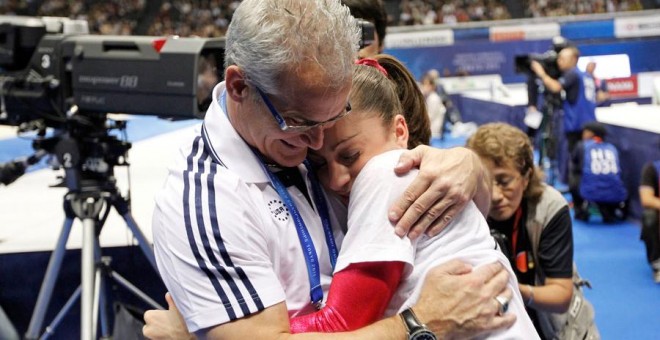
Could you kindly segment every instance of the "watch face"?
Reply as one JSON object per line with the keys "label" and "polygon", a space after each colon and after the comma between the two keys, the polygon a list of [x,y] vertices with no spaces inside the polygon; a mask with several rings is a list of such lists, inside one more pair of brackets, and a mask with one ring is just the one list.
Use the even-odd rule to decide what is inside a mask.
{"label": "watch face", "polygon": [[437,340],[437,338],[434,333],[428,330],[421,330],[417,332],[416,332],[409,337],[410,340]]}

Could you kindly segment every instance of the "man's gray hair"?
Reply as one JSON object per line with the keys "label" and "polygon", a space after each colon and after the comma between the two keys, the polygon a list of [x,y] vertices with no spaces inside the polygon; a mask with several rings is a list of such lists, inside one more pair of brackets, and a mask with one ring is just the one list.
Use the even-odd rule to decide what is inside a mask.
{"label": "man's gray hair", "polygon": [[319,81],[327,82],[330,88],[343,86],[352,76],[352,68],[358,48],[360,32],[355,20],[350,14],[349,9],[341,4],[339,0],[244,0],[235,11],[226,35],[225,67],[237,64],[244,72],[248,83],[259,86],[264,92],[277,95],[281,94],[278,80],[287,72],[296,72],[304,65],[310,63],[317,64],[325,75]]}

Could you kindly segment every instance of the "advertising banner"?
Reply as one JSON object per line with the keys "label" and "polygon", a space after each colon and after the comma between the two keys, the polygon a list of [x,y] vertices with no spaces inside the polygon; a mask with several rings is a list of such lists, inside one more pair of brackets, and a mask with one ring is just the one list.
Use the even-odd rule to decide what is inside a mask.
{"label": "advertising banner", "polygon": [[614,32],[616,37],[621,38],[639,37],[660,36],[660,14],[655,16],[641,17],[634,17],[614,18]]}
{"label": "advertising banner", "polygon": [[560,25],[557,23],[544,23],[546,24],[524,25],[494,26],[490,28],[490,41],[504,41],[527,40],[552,39],[554,37],[560,35]]}
{"label": "advertising banner", "polygon": [[424,31],[416,32],[405,32],[393,34],[388,34],[385,39],[385,45],[389,48],[403,48],[418,47],[441,46],[452,45],[454,42],[454,38],[453,31],[449,29],[443,30]]}
{"label": "advertising banner", "polygon": [[625,98],[638,97],[638,80],[636,75],[630,77],[620,78],[614,78],[606,80],[607,88],[609,93],[612,98]]}

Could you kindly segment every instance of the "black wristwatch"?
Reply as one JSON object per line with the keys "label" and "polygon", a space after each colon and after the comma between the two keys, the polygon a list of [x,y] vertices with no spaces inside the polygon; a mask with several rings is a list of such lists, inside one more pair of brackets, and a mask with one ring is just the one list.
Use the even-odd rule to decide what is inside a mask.
{"label": "black wristwatch", "polygon": [[436,335],[425,325],[418,320],[411,307],[400,313],[400,314],[408,333],[408,340],[437,340]]}

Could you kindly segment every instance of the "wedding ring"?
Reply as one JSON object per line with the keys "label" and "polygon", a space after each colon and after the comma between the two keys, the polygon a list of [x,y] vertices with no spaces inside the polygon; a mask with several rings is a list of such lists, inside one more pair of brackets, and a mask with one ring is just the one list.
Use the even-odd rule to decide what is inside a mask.
{"label": "wedding ring", "polygon": [[499,305],[498,313],[497,314],[498,316],[502,316],[507,312],[509,305],[509,301],[506,297],[502,296],[496,296],[495,299]]}

